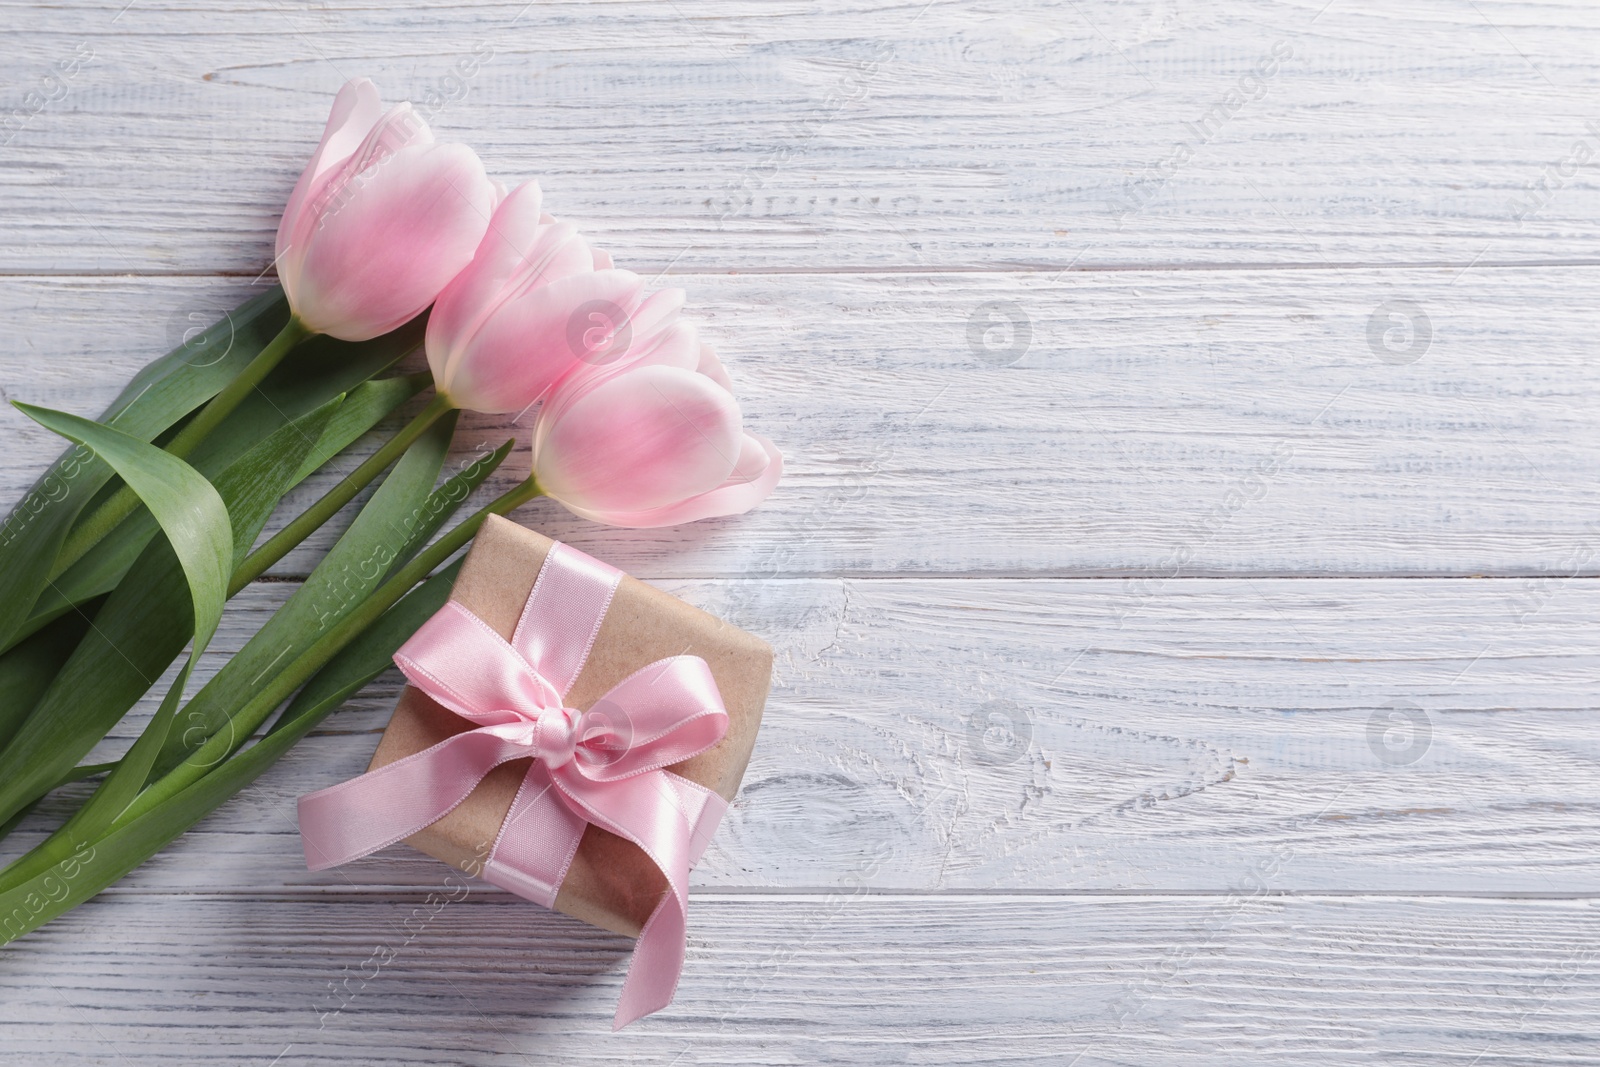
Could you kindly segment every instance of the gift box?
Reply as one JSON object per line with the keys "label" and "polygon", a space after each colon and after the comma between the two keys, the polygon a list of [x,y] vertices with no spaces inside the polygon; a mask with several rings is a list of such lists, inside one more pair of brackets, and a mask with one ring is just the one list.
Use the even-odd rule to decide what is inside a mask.
{"label": "gift box", "polygon": [[[635,578],[622,578],[586,661],[565,701],[583,710],[636,669],[667,657],[685,654],[704,658],[716,682],[729,718],[727,733],[715,747],[668,769],[732,801],[748,765],[770,685],[773,652],[766,642]],[[592,824],[587,827],[555,901],[555,910],[616,933],[636,937],[666,890],[662,874],[639,847]],[[491,516],[478,534],[452,590],[451,599],[469,609],[503,637],[510,637],[553,540],[498,516]],[[469,873],[478,873],[526,773],[528,761],[517,760],[494,769],[457,809],[405,841],[419,850]],[[407,686],[369,766],[371,770],[428,748],[473,726],[412,686]]]}
{"label": "gift box", "polygon": [[[673,850],[680,844],[696,861],[741,781],[752,752],[770,682],[773,651],[764,641],[654,588],[505,519],[492,515],[477,535],[446,605],[395,657],[410,679],[364,776],[300,801],[308,863],[319,869],[373,851],[398,837],[427,854],[606,930],[637,937],[668,908]],[[562,867],[558,859],[534,857],[527,876],[505,873],[520,847],[560,852],[564,832],[578,842]],[[574,748],[588,732],[605,734],[598,769],[572,770],[573,761],[597,756]],[[564,781],[601,797],[580,823],[581,802],[559,803]],[[615,823],[618,833],[597,824],[616,806],[626,815],[629,803],[650,813]],[[619,1012],[619,1023],[660,1006],[660,989],[649,1005]],[[560,736],[563,720],[548,709],[564,706],[576,732]],[[361,792],[368,780],[390,782],[389,793]],[[441,817],[411,832],[407,827],[451,804]],[[666,844],[650,836],[663,823],[673,824]],[[540,760],[567,769],[553,776],[533,765]],[[676,753],[698,749],[695,754],[657,768]],[[515,717],[496,705],[526,706]],[[596,583],[613,582],[607,600]],[[657,933],[656,942],[683,937]],[[677,912],[686,904],[681,884]]]}

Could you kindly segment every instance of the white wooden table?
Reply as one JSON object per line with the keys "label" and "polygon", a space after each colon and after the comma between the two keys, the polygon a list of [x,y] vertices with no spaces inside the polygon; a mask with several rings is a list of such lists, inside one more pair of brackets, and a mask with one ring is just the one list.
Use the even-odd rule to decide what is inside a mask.
{"label": "white wooden table", "polygon": [[[321,875],[303,870],[292,800],[362,770],[397,690],[379,681],[255,786],[112,891],[0,953],[0,1060],[7,1064],[1400,1064],[1600,1064],[1600,350],[1599,11],[1591,0],[1031,0],[306,3],[15,0],[4,8],[0,234],[0,383],[7,396],[91,414],[188,327],[256,292],[281,205],[343,79],[364,74],[473,145],[506,181],[538,176],[550,203],[636,271],[688,288],[692,313],[726,356],[751,422],[784,446],[790,471],[772,501],[750,516],[667,531],[605,531],[536,503],[517,516],[767,637],[780,652],[774,694],[742,795],[694,880],[689,961],[674,1007],[613,1037],[607,1031],[629,944],[484,887],[439,906],[445,869],[401,847]],[[14,501],[59,443],[15,412],[1,413],[0,502]],[[308,569],[302,553],[239,597],[218,650],[234,649]],[[458,434],[463,453],[507,428],[482,418]],[[35,841],[59,805],[7,843]]]}

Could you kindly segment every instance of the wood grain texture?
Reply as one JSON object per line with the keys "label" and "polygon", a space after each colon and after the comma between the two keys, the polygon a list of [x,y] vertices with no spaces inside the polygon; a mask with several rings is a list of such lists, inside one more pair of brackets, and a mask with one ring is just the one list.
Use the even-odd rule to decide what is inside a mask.
{"label": "wood grain texture", "polygon": [[[788,455],[784,489],[751,515],[664,531],[606,531],[538,501],[518,518],[646,577],[910,574],[1188,576],[1210,574],[1597,574],[1600,444],[1590,414],[1600,406],[1600,370],[1588,332],[1600,294],[1600,269],[1114,272],[1051,278],[1034,274],[686,276],[692,316],[727,358],[751,424],[776,439]],[[250,290],[244,280],[24,279],[0,285],[0,312],[17,330],[0,342],[0,385],[19,400],[96,413],[132,371],[181,336],[191,314],[217,315]],[[13,411],[0,417],[11,445],[0,458],[0,492],[15,498],[59,448],[52,436]],[[1401,365],[1378,358],[1368,341],[1371,323],[1398,330],[1381,308],[1409,300],[1431,324]],[[474,419],[457,435],[458,462],[514,433],[522,442],[498,481],[507,487],[527,470],[526,432],[494,419]],[[302,575],[327,547],[335,526],[275,572]],[[289,498],[295,511],[329,484],[325,476]],[[1027,316],[1027,345],[1004,324],[1011,313]]]}
{"label": "wood grain texture", "polygon": [[[580,1063],[697,1064],[1600,1064],[1595,907],[1600,885],[1597,365],[1600,116],[1593,111],[1600,12],[1589,0],[1174,0],[930,3],[920,0],[445,1],[428,5],[13,1],[0,8],[0,393],[81,413],[95,413],[136,369],[251,293],[269,262],[277,213],[343,79],[364,74],[482,153],[499,178],[539,177],[551,206],[644,276],[689,289],[689,311],[727,360],[751,424],[781,443],[789,462],[781,490],[752,515],[665,531],[606,531],[537,503],[516,516],[767,638],[780,652],[773,697],[744,789],[694,881],[689,964],[674,1007],[616,1036],[607,1033],[628,943],[479,886],[463,891],[436,862],[398,847],[335,872],[304,872],[293,798],[363,769],[397,692],[380,679],[250,789],[105,895],[0,952],[0,1064],[321,1065]],[[336,523],[234,601],[202,674],[245,640],[329,545]],[[32,422],[0,412],[0,503],[15,499],[59,446]],[[466,419],[454,461],[512,431],[503,421]],[[25,845],[65,812],[76,786],[47,802],[6,844]],[[116,756],[152,709],[144,705],[92,757]]]}
{"label": "wood grain texture", "polygon": [[329,93],[349,76],[371,75],[395,98],[412,98],[443,132],[474,144],[508,180],[538,175],[556,212],[576,219],[624,262],[655,270],[1215,264],[1395,263],[1594,259],[1597,182],[1589,164],[1562,166],[1547,197],[1528,192],[1591,134],[1597,12],[1587,1],[1364,4],[1318,0],[1078,5],[1074,0],[950,4],[879,0],[753,4],[743,0],[586,4],[471,0],[387,9],[370,5],[217,3],[198,13],[182,2],[115,2],[73,10],[27,2],[9,6],[12,108],[81,46],[93,52],[63,92],[14,129],[0,158],[11,209],[0,222],[0,270],[258,273],[268,262],[277,209],[322,127]]}
{"label": "wood grain texture", "polygon": [[[1590,580],[1536,588],[1517,580],[1177,580],[1153,594],[1113,580],[849,580],[666,582],[666,589],[769,640],[779,652],[773,689],[752,762],[728,820],[693,878],[708,889],[830,890],[857,881],[880,890],[1227,891],[1264,878],[1280,890],[1563,893],[1600,892],[1600,784],[1592,770],[1599,750],[1600,592]],[[438,863],[399,846],[335,872],[306,873],[294,818],[295,797],[363,772],[399,692],[391,675],[338,714],[259,783],[123,884],[153,890],[337,889],[347,885],[424,886],[441,876]],[[282,602],[290,584],[274,583],[242,593],[208,657],[208,670]],[[111,757],[143,723],[142,716],[127,721],[95,759]],[[16,834],[30,841],[61,812],[60,801]]]}
{"label": "wood grain texture", "polygon": [[[753,897],[695,894],[688,965],[673,1008],[615,1036],[607,1032],[629,942],[513,899],[440,884],[433,893],[377,897],[340,894],[317,900],[210,896],[102,897],[22,942],[0,975],[0,1021],[19,1064],[62,1065],[170,1062],[178,1049],[185,1064],[661,1064],[1200,1064],[1205,1065],[1466,1064],[1502,1067],[1593,1062],[1600,1020],[1595,910],[1588,902],[1281,898],[1250,893],[1220,898],[883,897],[853,894]],[[137,907],[140,924],[117,922]]]}

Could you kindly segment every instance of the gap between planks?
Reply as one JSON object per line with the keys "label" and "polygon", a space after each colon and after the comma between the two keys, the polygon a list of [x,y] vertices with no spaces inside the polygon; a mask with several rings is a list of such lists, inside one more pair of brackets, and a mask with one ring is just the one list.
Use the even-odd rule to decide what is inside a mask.
{"label": "gap between planks", "polygon": [[[868,276],[985,274],[1210,273],[1272,271],[1307,272],[1434,270],[1501,270],[1600,267],[1600,258],[1554,258],[1550,259],[1484,260],[1353,261],[1291,262],[1266,261],[1139,263],[1100,262],[1092,263],[1005,262],[946,265],[833,265],[796,267],[726,268],[713,267],[656,270],[655,265],[640,262],[626,269],[656,278],[689,277],[723,274],[742,277]],[[160,280],[207,280],[236,279],[265,282],[276,278],[253,270],[188,271],[42,270],[0,270],[0,280],[49,280],[141,278]]]}

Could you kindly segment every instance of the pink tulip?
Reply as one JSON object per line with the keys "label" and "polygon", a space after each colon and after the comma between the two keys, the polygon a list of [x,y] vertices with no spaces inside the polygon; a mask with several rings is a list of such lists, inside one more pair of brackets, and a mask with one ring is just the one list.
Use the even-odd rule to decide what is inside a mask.
{"label": "pink tulip", "polygon": [[727,375],[709,347],[700,345],[692,327],[675,320],[681,294],[657,296],[644,303],[635,319],[653,326],[615,369],[575,377],[557,389],[541,409],[533,430],[533,474],[542,490],[579,516],[614,526],[657,527],[746,512],[771,494],[782,473],[782,457],[771,441],[743,430],[740,408],[730,390]]}
{"label": "pink tulip", "polygon": [[638,329],[642,283],[632,272],[613,269],[609,255],[592,249],[570,223],[561,223],[542,211],[540,188],[531,181],[512,192],[499,206],[470,264],[442,291],[430,317],[425,345],[438,392],[458,407],[488,413],[519,412],[529,407],[568,377],[604,367],[629,350]]}
{"label": "pink tulip", "polygon": [[396,328],[425,310],[450,280],[470,262],[500,195],[472,150],[460,144],[436,144],[428,126],[404,102],[383,114],[378,91],[371,81],[360,79],[347,83],[337,95],[321,141],[291,194],[276,239],[277,271],[294,313],[308,329],[350,341],[369,339]]}

